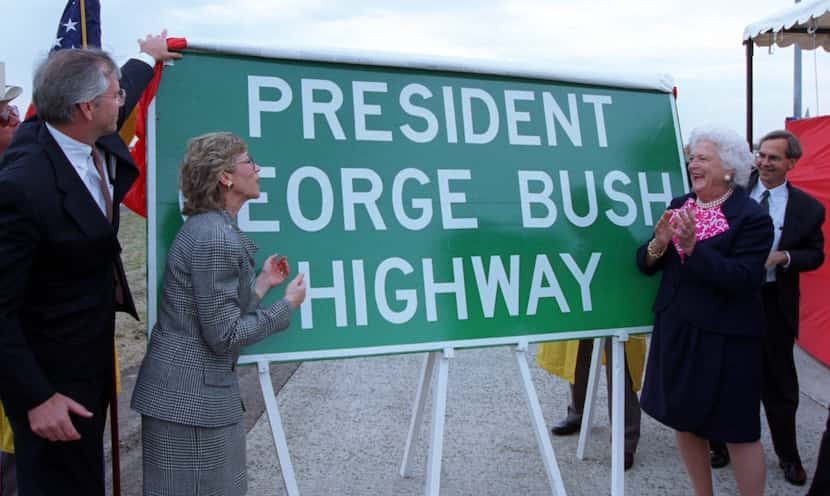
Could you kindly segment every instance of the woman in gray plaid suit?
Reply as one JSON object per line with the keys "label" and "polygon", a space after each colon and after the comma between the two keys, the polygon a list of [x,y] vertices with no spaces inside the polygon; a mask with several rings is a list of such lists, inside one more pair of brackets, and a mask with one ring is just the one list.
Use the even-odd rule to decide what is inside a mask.
{"label": "woman in gray plaid suit", "polygon": [[142,414],[143,468],[144,496],[176,495],[223,496],[243,495],[247,491],[245,436],[242,420],[243,410],[235,368],[241,346],[258,341],[288,326],[290,313],[305,299],[305,285],[301,273],[286,286],[284,298],[268,306],[260,306],[260,301],[269,290],[285,281],[289,271],[285,257],[270,256],[265,261],[259,276],[255,275],[253,261],[257,247],[237,227],[235,216],[245,201],[259,197],[259,168],[248,154],[246,144],[232,133],[210,133],[190,140],[181,168],[181,189],[185,200],[183,214],[190,216],[177,235],[168,254],[158,316],[134,391],[132,407]]}

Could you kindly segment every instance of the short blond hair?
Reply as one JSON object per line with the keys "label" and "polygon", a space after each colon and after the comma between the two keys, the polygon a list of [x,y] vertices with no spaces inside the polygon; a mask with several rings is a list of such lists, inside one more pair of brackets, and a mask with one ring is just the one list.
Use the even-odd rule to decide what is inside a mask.
{"label": "short blond hair", "polygon": [[184,158],[181,164],[179,181],[184,200],[182,213],[188,216],[207,211],[224,208],[224,202],[222,193],[220,189],[219,178],[223,172],[232,172],[235,168],[234,159],[247,150],[247,146],[241,138],[230,132],[213,132],[194,137],[188,143]]}

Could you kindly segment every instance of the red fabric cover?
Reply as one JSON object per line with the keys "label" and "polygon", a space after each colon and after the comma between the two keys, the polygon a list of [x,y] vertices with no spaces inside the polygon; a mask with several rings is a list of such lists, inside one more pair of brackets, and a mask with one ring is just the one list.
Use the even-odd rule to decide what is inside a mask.
{"label": "red fabric cover", "polygon": [[[154,69],[154,76],[142,95],[136,107],[136,142],[130,152],[135,163],[139,170],[139,175],[123,200],[123,204],[136,213],[146,218],[147,214],[146,173],[146,124],[148,108],[155,96],[160,81],[163,68],[163,64],[157,63]],[[169,50],[184,50],[187,46],[186,38],[167,38],[167,45]]]}
{"label": "red fabric cover", "polygon": [[[800,139],[804,154],[787,176],[793,185],[807,192],[823,204],[827,212],[830,212],[830,115],[787,122],[786,128]],[[830,366],[830,305],[827,298],[830,293],[830,259],[826,261],[817,271],[802,273],[800,280],[800,319],[798,343],[803,349],[826,365]],[[823,229],[825,244],[826,255],[830,238],[830,224],[826,220]]]}

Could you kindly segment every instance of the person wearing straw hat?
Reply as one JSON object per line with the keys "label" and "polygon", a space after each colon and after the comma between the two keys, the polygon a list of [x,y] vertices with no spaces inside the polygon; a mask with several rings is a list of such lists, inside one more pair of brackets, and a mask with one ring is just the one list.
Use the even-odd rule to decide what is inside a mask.
{"label": "person wearing straw hat", "polygon": [[11,101],[22,93],[22,88],[18,86],[5,85],[5,63],[0,60],[0,156],[11,142],[11,138],[20,122],[17,108],[10,104]]}
{"label": "person wearing straw hat", "polygon": [[6,85],[5,76],[5,63],[0,61],[0,126],[5,127],[9,115],[7,112],[9,102],[18,96],[22,93],[22,88],[18,86]]}

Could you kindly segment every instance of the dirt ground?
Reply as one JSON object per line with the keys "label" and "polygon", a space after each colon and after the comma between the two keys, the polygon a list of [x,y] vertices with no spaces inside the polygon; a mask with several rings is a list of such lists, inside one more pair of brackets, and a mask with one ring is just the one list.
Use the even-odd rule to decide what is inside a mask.
{"label": "dirt ground", "polygon": [[116,329],[117,345],[121,371],[130,369],[140,364],[145,352],[146,344],[146,314],[147,302],[146,279],[146,250],[147,246],[146,233],[146,219],[123,207],[121,214],[121,223],[119,231],[119,239],[122,246],[122,256],[130,287],[141,320],[137,321],[130,316],[122,313],[117,314]]}

